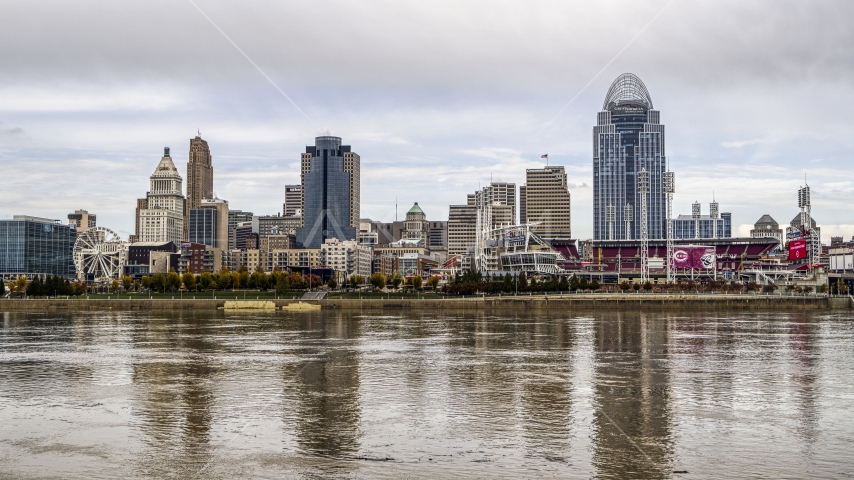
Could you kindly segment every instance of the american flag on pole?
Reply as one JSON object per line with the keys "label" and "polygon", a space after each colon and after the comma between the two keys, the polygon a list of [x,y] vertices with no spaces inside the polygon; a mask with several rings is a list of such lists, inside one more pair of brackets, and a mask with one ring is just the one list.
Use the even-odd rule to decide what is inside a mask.
{"label": "american flag on pole", "polygon": [[540,156],[542,157],[540,158],[546,158],[546,159],[548,158],[548,154],[544,154]]}

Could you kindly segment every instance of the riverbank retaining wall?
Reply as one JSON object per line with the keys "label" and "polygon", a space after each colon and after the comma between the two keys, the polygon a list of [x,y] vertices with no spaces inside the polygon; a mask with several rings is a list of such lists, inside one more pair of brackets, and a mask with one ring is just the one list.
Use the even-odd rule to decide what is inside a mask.
{"label": "riverbank retaining wall", "polygon": [[[399,311],[403,310],[436,312],[507,310],[557,311],[592,310],[610,311],[699,310],[770,310],[787,311],[851,309],[854,305],[852,297],[736,295],[663,295],[601,294],[594,295],[521,296],[432,299],[330,299],[301,302],[320,306],[322,310],[355,311]],[[216,310],[225,308],[226,300],[208,299],[191,300],[147,299],[26,299],[2,299],[0,303],[0,311],[12,312],[67,311],[159,311]],[[270,300],[278,310],[301,300]],[[233,307],[240,301],[228,300]],[[248,304],[240,310],[251,309]]]}

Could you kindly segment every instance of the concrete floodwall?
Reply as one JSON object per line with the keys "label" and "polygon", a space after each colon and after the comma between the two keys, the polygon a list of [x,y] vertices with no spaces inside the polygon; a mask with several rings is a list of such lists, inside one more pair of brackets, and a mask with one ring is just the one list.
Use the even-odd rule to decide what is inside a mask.
{"label": "concrete floodwall", "polygon": [[[852,300],[848,297],[740,295],[696,295],[614,294],[575,295],[570,294],[553,296],[517,296],[433,299],[364,299],[329,299],[317,301],[301,301],[305,304],[318,305],[324,310],[359,311],[386,311],[403,310],[448,312],[459,311],[512,310],[601,310],[605,311],[706,310],[769,310],[792,311],[852,308]],[[187,299],[135,299],[131,300],[99,299],[74,299],[68,300],[38,299],[16,300],[2,299],[0,303],[0,311],[19,311],[162,311],[215,310],[225,308],[226,302],[239,303],[234,301],[210,299],[191,300]],[[277,310],[295,303],[290,309],[295,309],[300,299],[262,301],[267,309],[271,302]]]}

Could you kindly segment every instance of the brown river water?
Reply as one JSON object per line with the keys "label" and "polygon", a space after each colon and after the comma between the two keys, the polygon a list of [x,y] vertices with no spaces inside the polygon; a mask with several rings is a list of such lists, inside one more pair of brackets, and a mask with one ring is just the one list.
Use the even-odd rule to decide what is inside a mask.
{"label": "brown river water", "polygon": [[471,314],[239,313],[0,313],[0,478],[123,478],[645,478],[850,478],[854,476],[854,326],[850,313],[552,313]]}

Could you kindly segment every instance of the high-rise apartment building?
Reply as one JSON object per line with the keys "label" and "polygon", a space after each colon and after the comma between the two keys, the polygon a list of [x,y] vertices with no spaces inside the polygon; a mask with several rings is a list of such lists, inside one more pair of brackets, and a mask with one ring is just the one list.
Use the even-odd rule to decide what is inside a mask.
{"label": "high-rise apartment building", "polygon": [[96,215],[90,213],[86,210],[75,210],[73,214],[68,214],[69,225],[75,227],[77,232],[80,233],[90,228],[94,228],[97,226]]}
{"label": "high-rise apartment building", "polygon": [[[646,199],[648,238],[659,239],[666,237],[666,195],[663,188],[662,178],[666,168],[664,125],[660,125],[660,111],[654,110],[650,94],[641,80],[633,74],[627,73],[618,77],[612,84],[606,96],[602,111],[597,114],[597,124],[593,129],[593,186],[594,240],[604,240],[609,238],[609,227],[613,229],[614,239],[640,239],[641,225],[641,195],[638,191],[638,173],[645,170],[649,173],[649,192]],[[609,226],[608,209],[613,206],[614,216],[613,225]],[[623,218],[628,211],[632,214],[632,219]],[[626,231],[627,221],[632,231]]]}
{"label": "high-rise apartment building", "polygon": [[570,193],[568,192],[567,177],[563,166],[547,166],[539,169],[526,169],[526,175],[525,198],[524,202],[526,207],[525,217],[526,223],[537,224],[531,228],[533,232],[547,239],[571,239],[571,216]]}
{"label": "high-rise apartment building", "polygon": [[286,216],[293,216],[301,212],[302,204],[302,185],[285,185],[285,202],[283,206],[283,214]]}
{"label": "high-rise apartment building", "polygon": [[522,184],[519,188],[519,223],[523,225],[527,223],[526,200],[526,186]]}
{"label": "high-rise apartment building", "polygon": [[447,228],[448,234],[448,256],[465,255],[469,249],[473,249],[476,243],[477,213],[477,209],[475,195],[472,194],[467,196],[467,205],[451,205],[449,208],[449,215]]}
{"label": "high-rise apartment building", "polygon": [[[145,208],[139,208],[138,213],[136,239],[141,242],[173,242],[179,245],[184,235],[184,224],[185,202],[182,185],[183,181],[170,156],[168,147],[165,147],[163,155],[154,172],[150,177],[150,191],[146,194]],[[137,205],[142,205],[141,200]]]}
{"label": "high-rise apartment building", "polygon": [[319,248],[328,237],[343,240],[356,239],[356,232],[359,227],[360,199],[360,157],[352,151],[350,145],[342,145],[340,137],[322,136],[315,139],[315,145],[306,147],[306,153],[302,154],[301,164],[302,192],[302,227],[297,229],[297,244],[303,248]]}
{"label": "high-rise apartment building", "polygon": [[481,196],[481,200],[485,205],[496,204],[504,205],[510,207],[510,224],[515,224],[516,220],[516,187],[515,183],[499,182],[493,182],[476,193]]}

